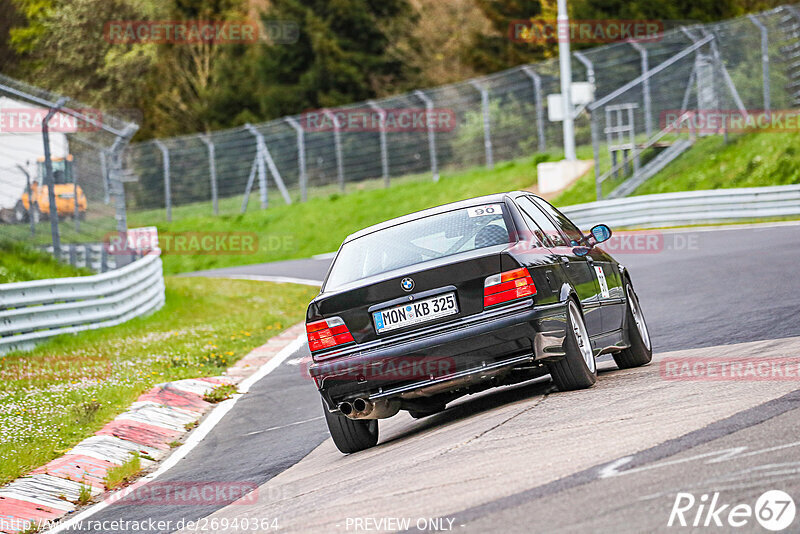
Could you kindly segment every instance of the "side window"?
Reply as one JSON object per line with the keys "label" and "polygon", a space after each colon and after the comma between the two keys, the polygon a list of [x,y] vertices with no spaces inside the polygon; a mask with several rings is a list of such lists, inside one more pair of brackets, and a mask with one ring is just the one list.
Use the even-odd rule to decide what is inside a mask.
{"label": "side window", "polygon": [[[562,236],[560,231],[550,219],[544,215],[540,209],[527,197],[518,197],[516,201],[524,216],[534,223],[534,228],[538,227],[546,236],[549,241],[555,246],[567,246],[566,242]],[[537,230],[531,229],[535,232]]]}
{"label": "side window", "polygon": [[535,221],[526,213],[527,212],[520,207],[520,213],[523,219],[534,236],[539,245],[546,247],[552,246],[549,242],[543,231],[539,228]]}
{"label": "side window", "polygon": [[568,237],[572,241],[576,244],[583,238],[583,234],[580,231],[569,219],[547,202],[537,197],[530,197],[545,213],[549,214],[551,218],[557,222],[561,229]]}

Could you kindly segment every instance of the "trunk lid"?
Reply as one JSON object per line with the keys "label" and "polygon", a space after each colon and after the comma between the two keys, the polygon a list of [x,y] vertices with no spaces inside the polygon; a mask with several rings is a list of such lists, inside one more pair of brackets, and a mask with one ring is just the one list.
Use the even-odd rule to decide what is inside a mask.
{"label": "trunk lid", "polygon": [[[418,264],[354,282],[335,291],[321,293],[309,306],[308,320],[312,320],[337,316],[342,318],[357,343],[361,343],[386,338],[483,312],[484,282],[487,276],[501,272],[503,251],[511,245],[504,244],[479,249]],[[384,331],[378,334],[372,314],[408,304],[421,303],[429,299],[439,300],[449,293],[454,293],[457,311],[443,310],[441,316],[430,319],[425,316],[419,318],[419,322]],[[403,281],[407,278],[413,279],[413,287],[410,291],[403,288]],[[433,307],[439,306],[431,301]]]}

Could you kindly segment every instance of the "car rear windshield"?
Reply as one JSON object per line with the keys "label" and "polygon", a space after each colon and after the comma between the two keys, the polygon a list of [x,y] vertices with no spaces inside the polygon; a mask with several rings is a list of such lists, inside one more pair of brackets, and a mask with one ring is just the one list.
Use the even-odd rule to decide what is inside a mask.
{"label": "car rear windshield", "polygon": [[478,249],[511,242],[504,214],[505,206],[501,203],[493,203],[454,210],[425,217],[393,226],[370,233],[345,243],[337,256],[325,285],[325,290],[332,290],[361,279],[424,262]]}

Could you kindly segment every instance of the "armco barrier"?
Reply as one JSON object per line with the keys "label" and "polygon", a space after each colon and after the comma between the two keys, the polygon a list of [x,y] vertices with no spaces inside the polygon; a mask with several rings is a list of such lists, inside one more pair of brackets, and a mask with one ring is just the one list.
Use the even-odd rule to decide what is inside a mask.
{"label": "armco barrier", "polygon": [[800,216],[800,185],[753,188],[725,189],[647,195],[600,201],[565,207],[561,209],[575,224],[584,229],[599,223],[605,223],[612,227],[637,227],[641,228],[728,222],[739,220],[791,216]]}
{"label": "armco barrier", "polygon": [[37,341],[57,335],[116,325],[131,319],[160,309],[166,300],[162,264],[159,253],[152,253],[119,269],[92,276],[41,280],[0,285],[0,354],[13,350],[31,348]]}

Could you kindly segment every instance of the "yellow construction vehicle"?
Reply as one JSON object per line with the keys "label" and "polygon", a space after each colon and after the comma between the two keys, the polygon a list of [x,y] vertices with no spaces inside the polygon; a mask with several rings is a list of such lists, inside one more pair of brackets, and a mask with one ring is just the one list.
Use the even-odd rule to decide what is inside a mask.
{"label": "yellow construction vehicle", "polygon": [[[61,218],[77,216],[84,219],[87,208],[87,199],[81,187],[75,183],[72,154],[65,158],[57,157],[52,158],[54,189],[57,215]],[[36,178],[30,185],[30,196],[27,188],[17,203],[14,210],[14,220],[19,223],[32,219],[36,222],[51,215],[49,196],[44,158],[40,157],[37,162],[37,169]]]}

